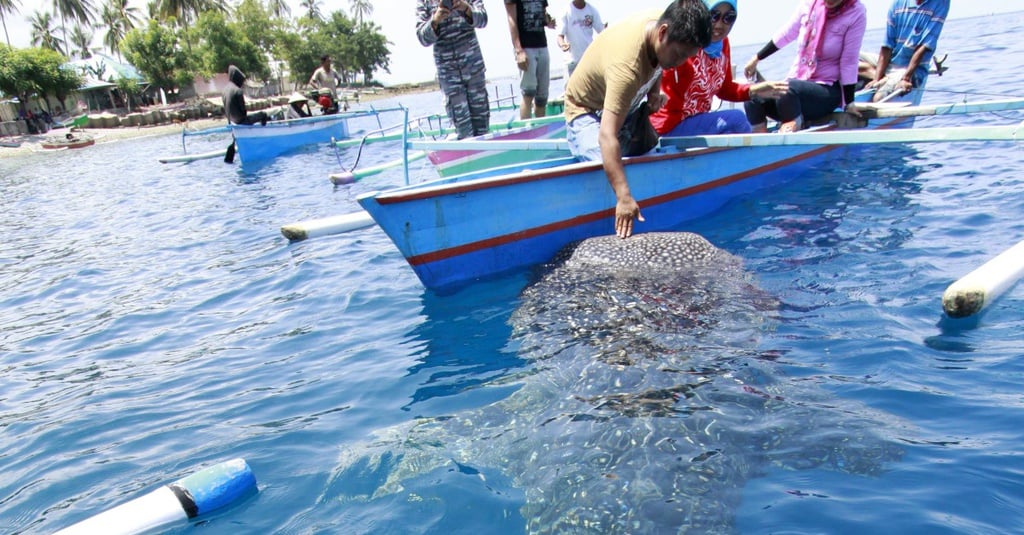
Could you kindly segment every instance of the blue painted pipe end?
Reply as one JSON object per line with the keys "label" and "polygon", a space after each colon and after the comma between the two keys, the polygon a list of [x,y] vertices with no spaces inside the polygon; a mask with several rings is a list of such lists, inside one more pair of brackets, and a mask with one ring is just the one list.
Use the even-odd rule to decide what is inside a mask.
{"label": "blue painted pipe end", "polygon": [[185,491],[192,499],[195,505],[194,514],[189,514],[190,517],[199,516],[230,505],[251,495],[258,491],[256,479],[250,468],[244,459],[238,458],[212,466],[177,481],[172,486]]}

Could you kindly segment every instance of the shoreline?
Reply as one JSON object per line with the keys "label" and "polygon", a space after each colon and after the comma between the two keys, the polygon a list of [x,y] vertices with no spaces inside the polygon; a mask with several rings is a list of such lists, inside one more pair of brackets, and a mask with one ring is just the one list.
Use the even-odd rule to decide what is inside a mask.
{"label": "shoreline", "polygon": [[[126,139],[135,139],[153,136],[180,133],[183,129],[196,130],[224,126],[228,123],[222,115],[208,118],[187,120],[158,125],[121,127],[113,128],[76,128],[73,133],[91,136],[97,144],[111,143]],[[62,138],[71,131],[65,128],[58,128],[43,134],[30,134],[0,137],[0,159],[18,157],[38,153],[55,153],[67,150],[88,150],[88,146],[78,149],[44,149],[42,143]],[[437,82],[432,83],[410,84],[380,89],[372,93],[361,93],[359,104],[408,94],[428,92],[438,90]],[[2,146],[6,142],[15,142],[20,145],[14,147]]]}
{"label": "shoreline", "polygon": [[[216,117],[205,119],[196,119],[183,122],[146,126],[109,128],[76,128],[73,133],[87,135],[92,137],[96,144],[110,143],[126,139],[135,139],[153,136],[179,133],[184,129],[202,129],[223,126],[227,123],[223,117]],[[10,147],[0,146],[0,159],[27,155],[37,153],[54,153],[66,150],[87,150],[88,146],[81,149],[46,149],[41,146],[45,142],[61,138],[70,131],[65,128],[59,128],[43,134],[31,134],[0,138],[2,142],[13,141],[21,144],[16,147]]]}

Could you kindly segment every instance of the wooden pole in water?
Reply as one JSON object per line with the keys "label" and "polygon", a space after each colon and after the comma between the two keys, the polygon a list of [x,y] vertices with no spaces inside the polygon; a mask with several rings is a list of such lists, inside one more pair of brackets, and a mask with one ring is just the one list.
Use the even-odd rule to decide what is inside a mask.
{"label": "wooden pole in water", "polygon": [[1024,273],[1024,241],[1021,241],[949,286],[945,291],[942,298],[944,313],[953,318],[963,318],[978,313],[995,300],[1014,284]]}

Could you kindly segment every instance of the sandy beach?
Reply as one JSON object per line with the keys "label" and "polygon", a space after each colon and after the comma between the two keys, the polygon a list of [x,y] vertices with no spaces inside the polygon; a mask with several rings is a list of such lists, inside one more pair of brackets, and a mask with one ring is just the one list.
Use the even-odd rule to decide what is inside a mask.
{"label": "sandy beach", "polygon": [[[167,124],[146,126],[109,128],[75,128],[74,135],[81,137],[92,137],[96,144],[116,142],[125,139],[133,139],[142,137],[181,133],[182,129],[197,130],[219,126],[223,126],[227,123],[223,117],[215,117],[207,119],[199,119]],[[43,143],[49,140],[62,139],[69,131],[65,128],[51,130],[45,134],[31,135],[9,136],[0,138],[1,142],[16,142],[20,145],[16,147],[0,146],[0,158],[20,156],[37,152],[52,152],[56,150],[43,148]],[[57,150],[81,150],[83,149],[55,149]]]}

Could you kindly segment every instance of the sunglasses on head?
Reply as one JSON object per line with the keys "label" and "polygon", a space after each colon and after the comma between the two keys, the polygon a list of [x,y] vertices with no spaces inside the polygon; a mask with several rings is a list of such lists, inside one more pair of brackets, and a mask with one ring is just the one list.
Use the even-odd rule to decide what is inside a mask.
{"label": "sunglasses on head", "polygon": [[721,21],[727,25],[732,25],[736,21],[737,17],[737,13],[734,11],[729,11],[723,15],[720,11],[712,11],[711,16],[711,21],[714,23]]}

